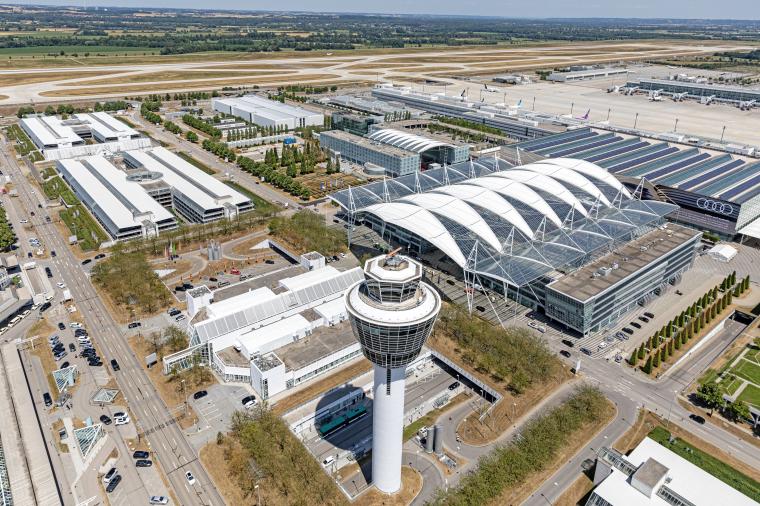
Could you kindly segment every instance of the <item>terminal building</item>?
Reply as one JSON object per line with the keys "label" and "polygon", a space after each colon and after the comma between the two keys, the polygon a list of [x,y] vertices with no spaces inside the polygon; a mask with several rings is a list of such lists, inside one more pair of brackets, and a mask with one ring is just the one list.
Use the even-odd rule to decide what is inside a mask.
{"label": "terminal building", "polygon": [[431,162],[443,165],[463,162],[469,159],[470,147],[467,143],[454,142],[432,135],[418,135],[408,131],[378,126],[371,126],[370,130],[369,139],[388,145],[416,153],[420,156],[422,167],[426,168]]}
{"label": "terminal building", "polygon": [[712,96],[714,101],[735,104],[745,104],[760,105],[760,89],[737,86],[721,85],[674,80],[646,78],[626,83],[627,88],[637,88],[643,91],[659,91],[668,94],[675,94],[686,93],[688,98],[699,99]]}
{"label": "terminal building", "polygon": [[581,128],[552,136],[525,142],[510,146],[532,154],[532,158],[570,157],[585,160],[599,166],[632,189],[645,179],[643,186],[645,197],[679,205],[678,212],[672,215],[671,219],[703,230],[707,230],[729,239],[739,235],[760,239],[760,161],[724,153],[707,151],[696,147],[649,140],[640,137],[596,130],[588,128]]}
{"label": "terminal building", "polygon": [[24,118],[19,121],[20,126],[33,142],[40,150],[50,149],[67,148],[84,144],[84,141],[66,121],[54,116],[36,116],[34,117]]}
{"label": "terminal building", "polygon": [[215,111],[235,116],[254,124],[266,127],[273,127],[288,130],[309,126],[323,126],[325,117],[322,113],[264,98],[257,95],[246,95],[238,98],[216,98],[212,100],[212,106]]}
{"label": "terminal building", "polygon": [[631,505],[650,506],[711,506],[720,504],[736,506],[751,506],[757,503],[728,484],[685,459],[658,442],[646,436],[629,455],[624,455],[614,449],[604,447],[599,451],[594,471],[594,488],[585,504],[587,506],[627,506]]}
{"label": "terminal building", "polygon": [[224,381],[250,383],[261,398],[266,399],[309,380],[361,355],[361,349],[351,330],[344,300],[346,289],[364,278],[360,267],[341,272],[325,264],[323,256],[316,266],[313,259],[309,260],[312,270],[277,280],[273,277],[261,279],[256,288],[223,299],[226,289],[211,292],[205,285],[188,291],[190,349],[164,359],[164,372],[169,373],[174,366],[182,363],[192,351],[199,352]]}
{"label": "terminal building", "polygon": [[341,130],[333,130],[319,133],[319,138],[321,147],[328,150],[346,160],[365,166],[365,170],[371,175],[384,175],[390,177],[395,177],[412,173],[419,170],[421,161],[419,154],[395,147]]}
{"label": "terminal building", "polygon": [[140,133],[125,123],[115,118],[111,115],[105,112],[96,112],[92,113],[82,113],[73,115],[80,124],[73,127],[77,132],[84,130],[79,136],[86,137],[91,137],[100,143],[122,141],[141,137]]}
{"label": "terminal building", "polygon": [[253,204],[250,199],[228,185],[201,170],[177,155],[162,147],[157,147],[152,149],[143,151],[136,150],[123,152],[125,164],[132,169],[140,169],[147,180],[159,179],[169,187],[172,199],[173,207],[183,218],[193,223],[207,223],[222,219],[231,219],[242,213],[253,209]]}
{"label": "terminal building", "polygon": [[[345,209],[350,231],[359,224],[374,230],[383,241],[403,248],[408,255],[419,255],[423,261],[463,278],[471,289],[485,289],[545,313],[558,322],[584,335],[595,332],[623,316],[635,304],[642,304],[680,280],[680,275],[690,267],[701,233],[666,223],[666,218],[679,208],[671,203],[640,198],[604,169],[587,161],[566,158],[550,159],[517,167],[495,157],[476,160],[339,191],[330,197]],[[584,278],[597,289],[572,298],[566,296],[574,279]],[[658,255],[646,254],[640,249],[652,247]],[[601,270],[607,272],[604,276],[594,275]]]}
{"label": "terminal building", "polygon": [[395,87],[388,85],[379,85],[372,90],[372,96],[386,101],[400,103],[406,106],[434,114],[439,114],[475,122],[499,129],[508,136],[519,140],[532,139],[554,134],[565,130],[564,126],[543,120],[537,114],[532,117],[517,110],[513,110],[503,105],[496,105],[470,101],[460,96],[450,96],[417,92],[407,87]]}
{"label": "terminal building", "polygon": [[120,170],[103,157],[95,156],[79,160],[67,159],[57,161],[57,168],[63,178],[106,231],[115,240],[125,240],[158,236],[163,231],[177,228],[177,221],[173,214],[152,198],[138,182],[130,180],[126,172]]}
{"label": "terminal building", "polygon": [[547,80],[557,82],[573,82],[587,80],[620,76],[625,76],[630,72],[625,68],[617,68],[609,67],[607,68],[595,68],[563,72],[552,72],[547,78]]}

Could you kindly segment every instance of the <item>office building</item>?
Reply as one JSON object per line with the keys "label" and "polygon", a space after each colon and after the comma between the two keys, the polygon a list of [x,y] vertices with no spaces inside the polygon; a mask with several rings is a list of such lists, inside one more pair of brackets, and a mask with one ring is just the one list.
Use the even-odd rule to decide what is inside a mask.
{"label": "office building", "polygon": [[84,140],[74,132],[73,128],[66,121],[54,116],[38,116],[34,117],[24,118],[19,121],[20,126],[33,142],[39,150],[65,148],[84,144]]}
{"label": "office building", "polygon": [[434,289],[422,281],[422,265],[404,256],[390,254],[368,259],[364,269],[365,278],[348,289],[345,296],[345,303],[353,330],[360,344],[364,356],[374,364],[373,407],[372,479],[375,486],[383,493],[394,493],[400,490],[406,367],[418,356],[425,341],[429,336],[441,307],[441,298]]}
{"label": "office building", "polygon": [[91,137],[100,143],[123,141],[141,137],[140,133],[125,123],[115,118],[111,115],[105,112],[96,112],[92,113],[85,113],[75,114],[74,117],[81,123],[74,130],[84,127],[88,130],[84,135],[80,134],[84,137]]}
{"label": "office building", "polygon": [[128,151],[124,153],[124,160],[127,166],[133,169],[141,169],[146,172],[154,174],[170,187],[174,209],[184,218],[193,223],[206,223],[222,219],[232,219],[240,213],[253,209],[253,204],[250,199],[228,185],[201,170],[177,155],[162,147],[144,151]]}
{"label": "office building", "polygon": [[429,163],[446,164],[451,164],[463,162],[469,159],[470,151],[470,146],[465,143],[453,141],[430,134],[420,135],[404,130],[375,126],[371,126],[368,139],[416,153],[420,156],[422,167],[426,168]]}
{"label": "office building", "polygon": [[321,147],[330,151],[337,156],[355,163],[364,165],[370,174],[392,177],[408,174],[418,171],[421,163],[419,154],[376,141],[340,130],[332,130],[318,134]]}
{"label": "office building", "polygon": [[323,126],[325,117],[322,113],[264,98],[257,95],[246,95],[238,98],[221,98],[212,100],[212,106],[215,111],[232,115],[254,124],[265,127],[272,127],[287,130],[292,130],[300,127],[315,126]]}

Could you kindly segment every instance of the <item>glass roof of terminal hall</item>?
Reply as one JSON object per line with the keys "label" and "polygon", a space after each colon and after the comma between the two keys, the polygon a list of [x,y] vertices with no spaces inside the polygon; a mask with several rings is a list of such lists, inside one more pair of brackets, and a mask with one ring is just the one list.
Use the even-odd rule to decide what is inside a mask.
{"label": "glass roof of terminal hall", "polygon": [[589,128],[582,128],[514,145],[526,151],[547,157],[570,157],[591,162],[613,174],[636,178],[644,177],[650,182],[740,204],[760,194],[760,162],[747,161],[728,154],[719,154],[702,151],[693,147],[676,147],[664,142],[646,140],[636,137],[624,137],[615,133],[594,131]]}
{"label": "glass roof of terminal hall", "polygon": [[520,286],[524,285],[552,271],[578,265],[618,242],[625,241],[647,230],[678,207],[672,204],[634,199],[622,184],[604,169],[586,161],[567,158],[549,159],[516,167],[498,158],[486,158],[372,183],[332,194],[331,198],[350,212],[370,214],[388,225],[404,229],[420,237],[444,253],[459,266]]}

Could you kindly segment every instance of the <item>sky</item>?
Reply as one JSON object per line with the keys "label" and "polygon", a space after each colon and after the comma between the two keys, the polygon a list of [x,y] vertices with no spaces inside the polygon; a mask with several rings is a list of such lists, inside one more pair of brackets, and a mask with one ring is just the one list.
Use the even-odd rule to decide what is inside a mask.
{"label": "sky", "polygon": [[[444,0],[289,0],[285,1],[265,0],[218,0],[211,2],[202,0],[37,0],[40,4],[57,5],[70,5],[140,7],[237,9],[246,10],[276,10],[330,12],[364,12],[394,14],[421,14],[476,15],[514,17],[596,17],[653,18],[760,19],[760,0],[629,0],[625,1],[605,0]],[[33,0],[8,2],[19,4],[36,4]]]}

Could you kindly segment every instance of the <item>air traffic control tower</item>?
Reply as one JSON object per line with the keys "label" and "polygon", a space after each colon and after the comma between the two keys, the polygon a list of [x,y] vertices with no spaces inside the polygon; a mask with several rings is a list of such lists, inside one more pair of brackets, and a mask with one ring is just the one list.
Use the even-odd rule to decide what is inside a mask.
{"label": "air traffic control tower", "polygon": [[350,287],[345,295],[348,314],[354,332],[361,345],[364,356],[374,364],[372,476],[372,481],[379,490],[385,493],[396,493],[401,486],[402,445],[406,367],[418,356],[425,341],[429,336],[441,307],[441,298],[432,287],[422,281],[422,265],[404,256],[394,254],[382,255],[367,261],[364,269],[365,279]]}

